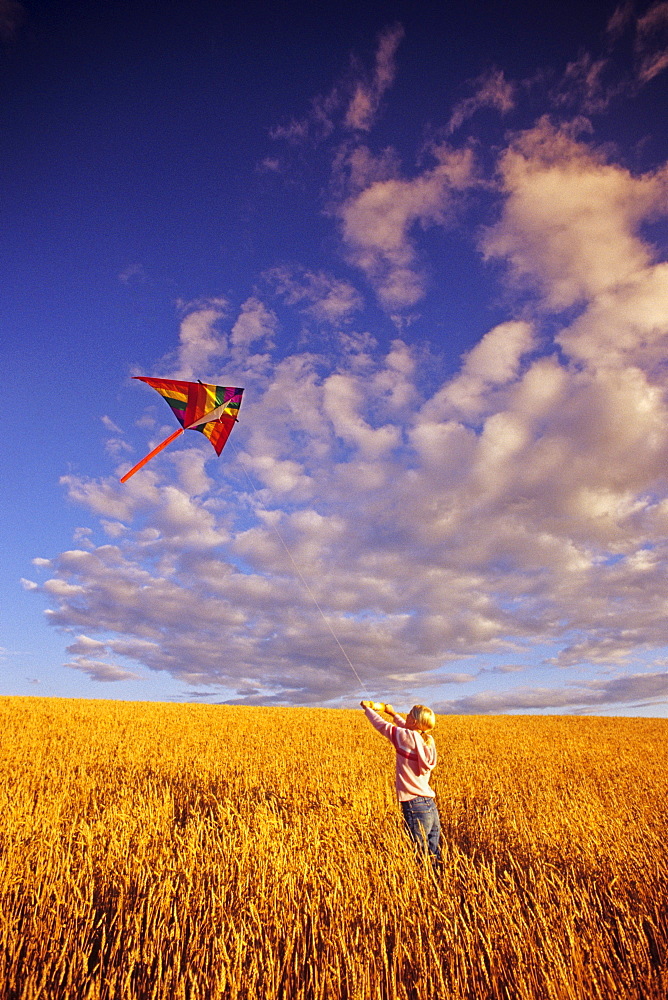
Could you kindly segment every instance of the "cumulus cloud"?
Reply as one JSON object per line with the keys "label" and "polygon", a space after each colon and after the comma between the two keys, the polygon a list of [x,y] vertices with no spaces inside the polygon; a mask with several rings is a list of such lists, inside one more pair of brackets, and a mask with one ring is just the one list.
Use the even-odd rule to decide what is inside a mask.
{"label": "cumulus cloud", "polygon": [[73,655],[82,655],[87,656],[93,653],[100,655],[106,651],[105,643],[91,638],[84,635],[79,635],[75,642],[67,646],[67,652]]}
{"label": "cumulus cloud", "polygon": [[391,314],[414,306],[424,296],[426,285],[425,273],[417,261],[418,257],[413,233],[416,228],[446,224],[458,196],[470,188],[474,182],[474,161],[471,149],[455,150],[443,145],[434,148],[433,155],[437,163],[412,179],[396,177],[374,180],[343,202],[338,209],[343,240],[349,261],[361,270],[375,291],[382,306]]}
{"label": "cumulus cloud", "polygon": [[[258,337],[273,360],[249,395],[235,450],[211,477],[202,451],[184,448],[121,488],[117,482],[64,477],[70,496],[100,518],[114,543],[90,544],[38,563],[49,579],[28,586],[47,595],[53,625],[103,638],[72,647],[75,665],[95,676],[112,676],[94,643],[193,685],[214,685],[234,701],[305,702],[338,698],[357,684],[328,634],[330,625],[367,685],[399,690],[408,683],[468,683],[475,673],[448,669],[459,658],[513,652],[536,640],[558,646],[558,666],[632,664],[638,653],[667,645],[666,607],[668,411],[658,368],[667,335],[663,267],[637,232],[641,212],[660,208],[661,175],[637,179],[584,143],[541,122],[532,133],[515,140],[501,161],[507,178],[499,221],[483,240],[514,264],[516,280],[535,277],[536,319],[510,319],[488,330],[462,360],[460,370],[424,399],[416,350],[398,338],[384,351],[369,337],[350,335],[334,360],[308,352],[277,358],[267,308],[256,298],[239,314],[236,350],[251,357]],[[628,684],[597,681],[558,693],[530,688],[505,694],[481,693],[452,702],[451,711],[500,711],[593,706],[642,696],[644,676]],[[560,353],[536,335],[544,311],[578,302],[580,312],[556,334]],[[606,243],[612,232],[634,264],[630,273]],[[583,239],[583,225],[592,241],[603,240],[603,267]],[[590,193],[586,224],[580,184]],[[541,220],[548,228],[542,243],[536,238]]]}
{"label": "cumulus cloud", "polygon": [[282,267],[273,268],[266,276],[288,305],[296,305],[318,323],[333,325],[347,322],[362,308],[363,298],[351,283],[321,271],[314,272],[304,269]]}
{"label": "cumulus cloud", "polygon": [[[272,130],[272,137],[299,143],[329,139],[337,144],[333,150],[329,213],[339,219],[346,260],[363,273],[385,311],[398,320],[424,297],[428,282],[418,249],[418,230],[451,223],[454,209],[464,192],[477,183],[471,148],[453,149],[443,143],[434,143],[429,151],[432,165],[410,177],[402,176],[398,155],[391,146],[375,154],[360,140],[372,131],[381,100],[395,78],[395,54],[405,31],[398,24],[381,32],[372,73],[366,73],[355,63],[347,79],[333,88],[327,98],[315,98],[306,118]],[[360,297],[348,283],[338,282],[325,294],[322,273],[289,278],[277,270],[273,275],[297,302],[296,296],[316,319],[330,323],[357,310]],[[514,88],[499,71],[491,71],[478,84],[477,93],[454,114],[460,124],[480,107],[493,106],[504,112],[512,108]]]}
{"label": "cumulus cloud", "polygon": [[98,682],[112,682],[141,679],[141,675],[123,668],[116,664],[106,659],[109,651],[107,644],[85,635],[79,635],[76,640],[67,647],[67,652],[72,655],[73,659],[65,664],[67,668],[78,670],[88,675],[91,680]]}
{"label": "cumulus cloud", "polygon": [[185,314],[179,330],[179,343],[176,367],[170,373],[173,378],[188,380],[195,379],[207,370],[212,360],[225,353],[228,339],[219,330],[220,321],[227,315],[228,303],[223,299],[213,299],[193,306],[184,305]]}
{"label": "cumulus cloud", "polygon": [[[441,711],[584,710],[667,696],[666,674],[638,668],[668,646],[668,400],[664,389],[668,336],[668,263],[646,237],[646,225],[668,211],[668,166],[636,173],[597,146],[586,123],[559,124],[543,117],[533,126],[509,137],[499,152],[495,184],[485,183],[495,220],[479,233],[480,255],[504,269],[508,315],[481,333],[455,372],[428,387],[423,376],[424,345],[398,337],[384,344],[355,322],[362,297],[351,283],[307,267],[275,268],[267,277],[285,308],[332,326],[326,348],[277,346],[278,318],[257,290],[235,311],[222,301],[191,304],[182,320],[178,350],[163,365],[189,379],[207,367],[214,379],[247,386],[240,422],[222,461],[192,439],[160,457],[122,488],[114,478],[63,477],[68,496],[99,521],[103,534],[80,532],[74,548],[37,563],[28,590],[45,595],[50,623],[72,635],[72,665],[98,679],[114,675],[116,656],[246,703],[318,703],[351,696],[358,684],[330,633],[331,627],[369,689],[388,694],[439,684],[498,683],[540,643],[548,670],[563,667],[564,685],[483,691],[443,703]],[[332,207],[347,255],[391,315],[415,307],[428,288],[418,237],[425,227],[453,225],[459,200],[479,182],[470,147],[433,146],[430,161],[409,178],[392,152],[376,155],[351,139],[334,157],[339,186]],[[345,107],[351,132],[365,132],[391,79],[396,42],[389,37],[356,104],[333,97],[327,114]],[[502,78],[490,82],[488,102],[504,112]],[[481,104],[459,108],[460,123]],[[485,667],[491,655],[512,666]]]}
{"label": "cumulus cloud", "polygon": [[603,154],[576,138],[568,128],[557,128],[547,119],[542,119],[537,126],[519,135],[500,159],[500,178],[505,201],[502,217],[486,234],[481,245],[486,256],[502,258],[510,265],[513,281],[524,281],[541,293],[546,309],[563,310],[633,281],[652,261],[652,249],[637,235],[642,222],[667,209],[668,171],[664,168],[638,177],[619,165],[607,162]]}
{"label": "cumulus cloud", "polygon": [[[463,359],[461,370],[420,405],[420,368],[413,348],[398,338],[385,352],[361,339],[365,353],[342,351],[335,366],[309,352],[276,359],[269,378],[256,385],[233,451],[214,477],[205,474],[200,453],[187,450],[137,479],[134,494],[111,481],[64,480],[71,496],[102,519],[126,527],[113,541],[63,553],[39,567],[51,575],[36,587],[51,600],[49,619],[58,627],[101,636],[107,649],[194,685],[215,685],[232,699],[298,703],[338,698],[357,684],[327,631],[331,625],[367,685],[400,690],[407,683],[468,683],[474,673],[447,668],[461,657],[513,651],[534,640],[562,644],[558,664],[624,664],[640,651],[667,643],[665,566],[668,499],[662,494],[668,447],[668,417],[664,396],[638,365],[610,364],[604,353],[584,367],[549,351],[538,354],[534,327],[525,320],[510,320],[491,329]],[[487,711],[604,703],[604,694],[595,687],[562,696],[526,693],[517,701],[457,701],[454,710]],[[89,640],[71,649],[89,665],[105,661]],[[171,469],[191,453],[198,457],[176,486]],[[318,605],[301,584],[301,573]]]}
{"label": "cumulus cloud", "polygon": [[66,667],[83,672],[93,681],[106,683],[141,679],[141,675],[105,661],[94,660],[81,656],[72,661],[65,664]]}
{"label": "cumulus cloud", "polygon": [[[500,404],[501,390],[516,381],[523,358],[536,348],[536,338],[532,327],[527,321],[507,321],[489,330],[464,358],[460,373],[440,390],[423,410],[423,417],[440,422],[447,415],[470,421],[474,421],[492,413]],[[413,433],[417,435],[425,429],[425,423]]]}
{"label": "cumulus cloud", "polygon": [[259,342],[266,347],[272,347],[277,325],[276,316],[255,295],[242,304],[240,314],[232,328],[230,336],[230,342],[234,347],[243,349],[248,348]]}

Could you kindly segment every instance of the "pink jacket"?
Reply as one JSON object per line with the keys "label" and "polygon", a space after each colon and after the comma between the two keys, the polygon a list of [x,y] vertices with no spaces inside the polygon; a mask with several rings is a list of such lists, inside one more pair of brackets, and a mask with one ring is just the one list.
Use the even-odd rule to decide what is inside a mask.
{"label": "pink jacket", "polygon": [[393,723],[387,722],[377,713],[371,709],[364,708],[366,716],[373,726],[393,744],[396,752],[396,764],[395,785],[399,802],[406,801],[419,796],[435,798],[435,793],[429,785],[429,777],[437,762],[437,755],[435,747],[428,747],[419,733],[407,728],[403,719],[395,714]]}

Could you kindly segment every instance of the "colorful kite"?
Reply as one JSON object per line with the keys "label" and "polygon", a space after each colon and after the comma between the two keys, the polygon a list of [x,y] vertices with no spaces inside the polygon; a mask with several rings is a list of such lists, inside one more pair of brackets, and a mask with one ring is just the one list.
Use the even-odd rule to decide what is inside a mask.
{"label": "colorful kite", "polygon": [[135,378],[147,383],[159,392],[171,407],[181,426],[163,441],[121,478],[119,482],[123,483],[187,429],[200,430],[208,439],[219,456],[236,421],[244,389],[236,387],[227,387],[201,383],[160,379],[139,376]]}

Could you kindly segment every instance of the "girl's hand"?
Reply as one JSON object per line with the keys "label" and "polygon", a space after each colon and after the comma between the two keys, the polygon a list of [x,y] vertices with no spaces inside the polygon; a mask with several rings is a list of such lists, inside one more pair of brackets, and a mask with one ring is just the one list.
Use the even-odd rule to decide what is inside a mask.
{"label": "girl's hand", "polygon": [[373,709],[374,707],[374,703],[370,701],[364,700],[360,702],[361,707],[365,709],[370,708],[368,709]]}
{"label": "girl's hand", "polygon": [[383,706],[384,713],[394,716],[396,713],[393,706],[391,704],[387,703]]}

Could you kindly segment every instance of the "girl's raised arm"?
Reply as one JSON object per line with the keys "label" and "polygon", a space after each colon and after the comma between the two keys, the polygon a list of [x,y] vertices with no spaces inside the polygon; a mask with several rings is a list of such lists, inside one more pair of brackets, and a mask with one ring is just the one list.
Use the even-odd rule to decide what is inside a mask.
{"label": "girl's raised arm", "polygon": [[392,716],[395,721],[398,724],[402,726],[405,724],[403,716],[399,715],[391,704],[387,703],[382,703],[365,700],[360,702],[361,708],[368,708],[374,711],[383,713]]}

